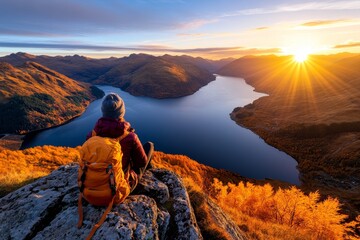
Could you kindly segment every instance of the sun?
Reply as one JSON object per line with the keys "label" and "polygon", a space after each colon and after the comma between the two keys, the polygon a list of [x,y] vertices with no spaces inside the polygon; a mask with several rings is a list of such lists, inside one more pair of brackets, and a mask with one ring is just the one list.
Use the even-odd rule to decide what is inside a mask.
{"label": "sun", "polygon": [[283,53],[287,55],[291,55],[294,63],[300,64],[304,63],[308,61],[309,55],[313,54],[315,52],[313,47],[309,44],[310,45],[304,45],[299,44],[291,46],[282,48]]}
{"label": "sun", "polygon": [[302,63],[306,61],[308,58],[308,53],[304,51],[300,51],[293,54],[294,61],[298,63]]}

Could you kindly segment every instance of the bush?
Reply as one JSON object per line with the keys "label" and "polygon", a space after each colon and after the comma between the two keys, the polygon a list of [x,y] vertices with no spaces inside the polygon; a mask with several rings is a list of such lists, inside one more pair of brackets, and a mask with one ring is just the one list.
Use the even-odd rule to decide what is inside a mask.
{"label": "bush", "polygon": [[[317,191],[307,195],[295,187],[288,189],[279,189],[275,191],[271,185],[267,184],[263,186],[253,185],[255,184],[241,182],[237,185],[229,183],[225,185],[217,179],[214,179],[213,187],[216,193],[215,197],[218,203],[225,211],[229,213],[234,220],[238,220],[239,225],[244,223],[239,219],[256,219],[263,222],[261,231],[269,233],[273,232],[276,226],[282,226],[279,228],[283,235],[285,229],[291,232],[295,232],[307,239],[342,239],[348,234],[354,233],[344,221],[347,216],[339,212],[340,208],[340,204],[338,200],[330,197],[320,202],[320,195]],[[251,229],[251,233],[260,229]]]}

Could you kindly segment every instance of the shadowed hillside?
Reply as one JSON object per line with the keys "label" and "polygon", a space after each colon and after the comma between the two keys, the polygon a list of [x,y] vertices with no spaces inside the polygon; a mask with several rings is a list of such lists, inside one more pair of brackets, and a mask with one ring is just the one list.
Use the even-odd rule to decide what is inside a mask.
{"label": "shadowed hillside", "polygon": [[118,87],[134,95],[138,95],[159,98],[178,97],[192,94],[211,81],[216,78],[206,70],[200,68],[188,61],[183,61],[181,57],[175,57],[172,59],[165,57],[158,57],[142,54],[133,54],[126,58],[122,58],[120,63],[105,74],[101,76],[95,81],[92,83],[101,84],[107,84]]}
{"label": "shadowed hillside", "polygon": [[36,130],[58,125],[82,113],[90,102],[103,94],[99,89],[88,85],[79,83],[67,77],[37,63],[31,62],[27,62],[20,67],[13,67],[11,64],[0,62],[0,133],[25,133],[29,131]]}
{"label": "shadowed hillside", "polygon": [[237,60],[221,69],[219,74],[242,77],[258,91],[265,92],[270,95],[260,99],[242,108],[235,108],[230,117],[238,123],[254,131],[269,143],[293,156],[299,163],[298,167],[301,173],[303,186],[309,190],[318,189],[322,191],[339,197],[356,212],[360,212],[360,124],[360,54],[338,54],[326,56],[312,56],[305,62],[301,64],[293,62],[291,57],[264,56],[260,57],[245,57]]}

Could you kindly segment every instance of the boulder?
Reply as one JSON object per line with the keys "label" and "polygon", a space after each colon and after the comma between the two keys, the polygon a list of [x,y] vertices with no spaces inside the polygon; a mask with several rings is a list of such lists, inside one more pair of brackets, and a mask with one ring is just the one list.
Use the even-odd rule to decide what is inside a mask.
{"label": "boulder", "polygon": [[[78,229],[76,225],[78,220],[77,201],[79,192],[77,186],[77,178],[78,164],[69,164],[60,168],[49,175],[19,189],[0,199],[0,239],[85,239],[90,230],[99,219],[106,207],[95,207],[83,201],[84,219],[82,228]],[[105,222],[97,231],[92,239],[203,239],[196,220],[186,189],[177,175],[167,170],[159,169],[151,169],[145,173],[135,193],[129,196],[123,203],[113,207],[112,211],[108,214]]]}

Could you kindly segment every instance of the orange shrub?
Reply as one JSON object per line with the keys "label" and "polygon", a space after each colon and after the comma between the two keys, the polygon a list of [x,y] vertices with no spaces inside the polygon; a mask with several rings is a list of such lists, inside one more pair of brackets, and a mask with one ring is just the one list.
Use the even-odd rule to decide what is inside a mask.
{"label": "orange shrub", "polygon": [[[320,202],[320,194],[316,192],[305,195],[302,191],[295,187],[288,189],[279,189],[275,191],[269,184],[262,186],[241,182],[237,185],[230,183],[226,185],[214,178],[213,187],[216,193],[215,198],[218,204],[236,220],[239,225],[244,224],[244,219],[249,222],[251,218],[254,218],[268,224],[262,226],[262,231],[272,232],[268,230],[276,225],[286,226],[284,227],[295,234],[291,239],[296,239],[296,236],[301,236],[302,239],[337,239],[352,238],[347,234],[351,234],[350,224],[344,224],[344,221],[347,216],[343,214],[339,213],[340,205],[338,200],[330,197]],[[250,222],[245,225],[253,225]],[[356,222],[350,223],[355,226]]]}

